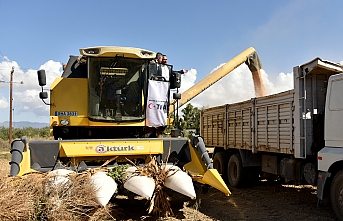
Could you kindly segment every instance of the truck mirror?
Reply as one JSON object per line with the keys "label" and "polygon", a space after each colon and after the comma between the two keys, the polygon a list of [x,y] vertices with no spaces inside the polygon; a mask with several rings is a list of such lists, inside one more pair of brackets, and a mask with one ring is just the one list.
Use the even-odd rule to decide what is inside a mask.
{"label": "truck mirror", "polygon": [[46,77],[45,70],[38,70],[37,73],[38,77],[39,85],[43,87],[44,86],[46,85]]}

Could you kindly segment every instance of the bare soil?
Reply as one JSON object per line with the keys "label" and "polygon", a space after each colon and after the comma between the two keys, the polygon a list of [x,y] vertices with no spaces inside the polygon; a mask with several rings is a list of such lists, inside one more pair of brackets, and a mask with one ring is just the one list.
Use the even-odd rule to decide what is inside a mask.
{"label": "bare soil", "polygon": [[[200,187],[196,184],[197,197],[198,199],[194,201],[173,191],[166,192],[170,197],[170,201],[174,216],[167,218],[156,218],[148,216],[147,209],[149,205],[149,201],[136,197],[132,200],[120,195],[113,198],[111,208],[114,212],[116,220],[199,220],[203,221],[214,220],[279,220],[309,220],[313,221],[320,220],[336,220],[329,202],[323,203],[317,208],[316,188],[309,186],[301,186],[285,185],[275,182],[269,182],[265,181],[259,183],[256,187],[242,189],[230,188],[232,195],[226,197],[223,193],[211,187],[206,194],[202,193]],[[0,160],[0,173],[3,175],[9,172],[8,160]]]}
{"label": "bare soil", "polygon": [[[198,200],[194,201],[190,200],[176,193],[169,193],[171,196],[171,204],[175,216],[163,220],[199,220],[203,221],[214,220],[281,220],[309,220],[313,221],[320,220],[336,220],[329,203],[322,203],[318,209],[317,204],[316,189],[310,186],[304,186],[282,185],[276,182],[269,182],[265,181],[259,183],[257,187],[242,189],[229,188],[233,195],[227,196],[213,188],[209,189],[208,193],[204,194],[199,191],[197,193]],[[120,212],[118,218],[122,220],[156,220],[156,218],[145,216],[147,214],[146,209],[148,205],[146,201],[142,200],[116,199],[117,204]]]}

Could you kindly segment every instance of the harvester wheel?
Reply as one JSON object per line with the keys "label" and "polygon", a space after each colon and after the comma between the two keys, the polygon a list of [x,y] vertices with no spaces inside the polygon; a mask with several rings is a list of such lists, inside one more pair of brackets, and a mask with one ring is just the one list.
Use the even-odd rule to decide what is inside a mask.
{"label": "harvester wheel", "polygon": [[233,154],[230,158],[229,160],[227,172],[228,180],[230,186],[238,188],[243,186],[245,181],[247,177],[245,168],[242,165],[242,161],[239,155],[237,154]]}
{"label": "harvester wheel", "polygon": [[335,175],[332,181],[330,193],[331,202],[333,210],[336,216],[339,220],[343,220],[343,170],[341,170]]}
{"label": "harvester wheel", "polygon": [[218,152],[214,155],[213,162],[213,166],[218,172],[222,177],[223,180],[226,181],[227,181],[227,168],[228,156],[226,152]]}

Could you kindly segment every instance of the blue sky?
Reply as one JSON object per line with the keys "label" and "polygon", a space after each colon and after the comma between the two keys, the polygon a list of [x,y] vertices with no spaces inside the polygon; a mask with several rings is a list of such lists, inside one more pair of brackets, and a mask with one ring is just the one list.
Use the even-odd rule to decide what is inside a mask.
{"label": "blue sky", "polygon": [[[293,88],[292,71],[294,66],[303,64],[317,57],[340,63],[343,59],[343,16],[342,12],[343,1],[335,0],[329,1],[309,0],[211,1],[197,0],[179,1],[140,1],[136,0],[126,1],[113,0],[95,1],[41,1],[12,1],[0,0],[0,80],[9,81],[10,68],[15,67],[14,78],[15,83],[23,80],[24,84],[14,84],[13,99],[14,110],[13,121],[24,121],[48,122],[48,108],[38,98],[39,87],[37,81],[36,71],[44,67],[47,71],[49,84],[61,74],[61,66],[68,61],[69,55],[78,55],[79,48],[103,45],[128,46],[160,51],[168,55],[169,61],[176,69],[187,68],[190,72],[183,80],[183,91],[200,80],[215,68],[229,60],[250,46],[255,48],[263,63],[263,77],[270,94]],[[245,100],[254,96],[251,76],[247,68],[243,65],[190,102],[195,105],[206,107]],[[9,83],[0,83],[0,122],[9,120]]]}

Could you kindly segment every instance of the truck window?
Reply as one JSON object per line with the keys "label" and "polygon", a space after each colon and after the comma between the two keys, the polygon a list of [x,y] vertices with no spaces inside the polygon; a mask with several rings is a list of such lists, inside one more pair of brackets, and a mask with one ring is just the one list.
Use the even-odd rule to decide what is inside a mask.
{"label": "truck window", "polygon": [[340,79],[332,81],[331,86],[330,92],[329,107],[330,110],[342,110],[343,108],[343,79]]}

